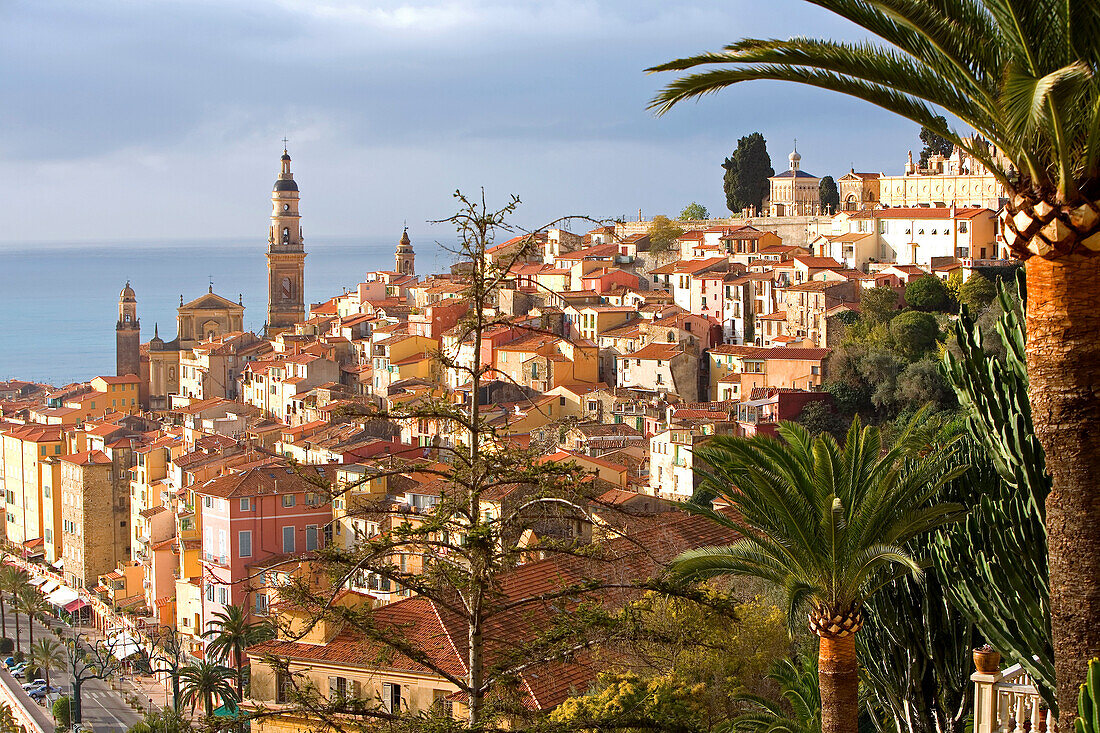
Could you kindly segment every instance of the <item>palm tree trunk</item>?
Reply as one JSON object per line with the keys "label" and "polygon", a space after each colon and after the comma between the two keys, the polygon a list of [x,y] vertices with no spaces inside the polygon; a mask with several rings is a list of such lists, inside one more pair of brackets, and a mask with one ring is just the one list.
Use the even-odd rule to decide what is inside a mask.
{"label": "palm tree trunk", "polygon": [[0,626],[2,626],[2,630],[0,630],[0,634],[3,638],[7,638],[5,607],[3,593],[0,589]]}
{"label": "palm tree trunk", "polygon": [[1053,485],[1046,501],[1052,627],[1060,733],[1072,731],[1079,685],[1083,682],[1088,659],[1100,655],[1100,534],[1095,525],[1100,512],[1100,369],[1100,257],[1069,255],[1053,261],[1034,256],[1027,260],[1027,364],[1030,400],[1037,437],[1043,446]]}
{"label": "palm tree trunk", "polygon": [[15,643],[17,652],[21,651],[20,638],[20,634],[19,613],[14,603],[13,604],[13,614],[15,622]]}
{"label": "palm tree trunk", "polygon": [[825,636],[819,637],[819,684],[820,688],[822,733],[858,733],[858,675],[854,635],[849,634],[843,637]]}

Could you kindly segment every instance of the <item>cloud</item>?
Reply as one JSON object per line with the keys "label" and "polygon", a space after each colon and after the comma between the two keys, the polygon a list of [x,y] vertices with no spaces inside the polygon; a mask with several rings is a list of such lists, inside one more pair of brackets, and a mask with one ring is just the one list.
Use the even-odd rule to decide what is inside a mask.
{"label": "cloud", "polygon": [[531,202],[532,221],[567,209],[618,214],[654,209],[671,210],[694,198],[721,209],[719,163],[743,134],[759,129],[768,137],[773,158],[783,162],[792,137],[798,137],[808,170],[837,173],[848,168],[897,169],[916,136],[912,126],[846,98],[779,84],[748,85],[654,118],[644,107],[666,78],[642,74],[646,65],[711,48],[743,35],[853,34],[802,0],[715,2],[676,0],[572,0],[399,2],[338,0],[62,0],[46,3],[24,0],[3,6],[7,42],[0,47],[6,120],[0,151],[17,186],[9,200],[22,214],[1,236],[7,239],[239,236],[262,231],[280,138],[287,134],[302,180],[307,232],[351,235],[372,227],[391,230],[394,218],[436,218],[450,209],[449,193],[458,185],[519,193]]}

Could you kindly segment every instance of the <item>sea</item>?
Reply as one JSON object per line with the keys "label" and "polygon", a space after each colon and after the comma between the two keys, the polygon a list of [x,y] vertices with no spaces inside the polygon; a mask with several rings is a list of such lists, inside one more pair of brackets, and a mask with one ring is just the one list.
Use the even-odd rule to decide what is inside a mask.
{"label": "sea", "polygon": [[[15,378],[60,385],[115,373],[115,332],[119,293],[128,280],[135,290],[143,343],[153,337],[155,324],[162,339],[170,340],[176,336],[176,313],[181,295],[186,303],[211,289],[220,296],[245,304],[244,328],[259,333],[265,320],[267,302],[266,243],[263,239],[220,239],[216,240],[113,243],[105,242],[56,242],[28,244],[0,244],[0,381]],[[321,302],[356,286],[367,272],[393,268],[394,238],[362,238],[314,237],[306,241],[305,292],[307,304]],[[447,270],[453,256],[436,244],[415,241],[418,272],[438,272]]]}

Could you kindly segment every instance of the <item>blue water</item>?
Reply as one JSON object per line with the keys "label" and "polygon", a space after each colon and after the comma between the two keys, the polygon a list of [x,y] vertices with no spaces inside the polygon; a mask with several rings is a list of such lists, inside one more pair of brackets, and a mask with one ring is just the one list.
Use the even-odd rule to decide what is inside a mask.
{"label": "blue water", "polygon": [[[214,292],[235,302],[243,294],[245,328],[259,332],[265,320],[267,300],[265,244],[261,239],[143,244],[66,243],[0,246],[0,379],[21,378],[59,385],[115,372],[115,328],[118,294],[128,279],[136,292],[142,341],[150,340],[156,322],[162,339],[174,339],[176,311],[182,294],[186,303],[206,292],[212,277]],[[359,283],[367,271],[393,268],[394,240],[358,240],[316,237],[306,242],[305,291],[307,304],[323,301]],[[415,242],[418,272],[445,271],[452,257],[434,244]]]}

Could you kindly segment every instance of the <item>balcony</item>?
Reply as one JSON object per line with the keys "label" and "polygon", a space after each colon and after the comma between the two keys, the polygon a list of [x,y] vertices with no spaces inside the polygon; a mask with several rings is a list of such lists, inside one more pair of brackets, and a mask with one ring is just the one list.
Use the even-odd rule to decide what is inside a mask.
{"label": "balcony", "polygon": [[1055,730],[1055,722],[1051,713],[1047,710],[1033,680],[1019,664],[991,674],[974,673],[970,676],[975,685],[973,733],[1046,733]]}

